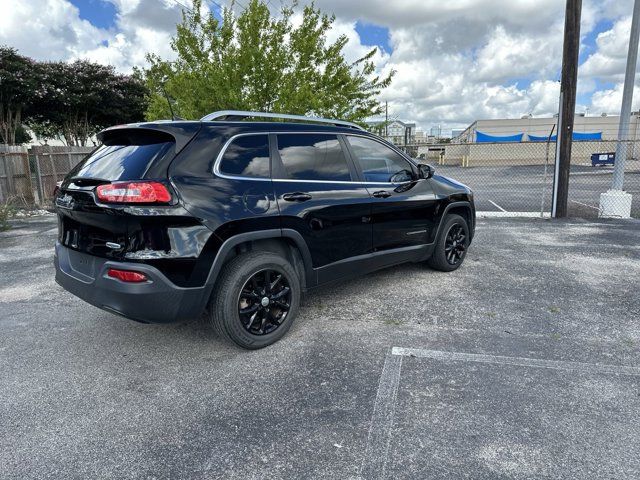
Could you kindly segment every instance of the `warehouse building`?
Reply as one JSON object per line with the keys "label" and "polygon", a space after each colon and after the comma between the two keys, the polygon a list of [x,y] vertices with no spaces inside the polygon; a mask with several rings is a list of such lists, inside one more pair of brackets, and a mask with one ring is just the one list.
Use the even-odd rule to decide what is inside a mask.
{"label": "warehouse building", "polygon": [[[551,136],[554,142],[557,131],[557,117],[538,118],[528,115],[518,119],[505,119],[477,120],[463,131],[453,138],[453,143],[480,143],[545,141]],[[574,124],[574,140],[615,140],[618,134],[619,116],[587,116],[577,113]],[[640,140],[640,130],[639,112],[635,112],[631,115],[629,134],[630,140]]]}

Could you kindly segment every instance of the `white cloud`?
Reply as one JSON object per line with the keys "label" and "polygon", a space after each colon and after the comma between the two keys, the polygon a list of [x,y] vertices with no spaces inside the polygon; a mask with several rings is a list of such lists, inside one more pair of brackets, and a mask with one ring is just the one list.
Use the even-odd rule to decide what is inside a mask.
{"label": "white cloud", "polygon": [[[620,112],[622,104],[622,98],[623,84],[619,83],[612,88],[595,92],[592,97],[592,112],[601,112],[618,115]],[[640,107],[640,87],[636,84],[634,88],[632,111],[637,111]]]}
{"label": "white cloud", "polygon": [[624,76],[631,23],[631,18],[628,16],[617,21],[610,30],[600,33],[596,39],[597,51],[589,56],[580,68],[580,75],[587,77],[597,77],[603,80],[608,80],[621,81]]}
{"label": "white cloud", "polygon": [[0,44],[5,44],[18,49],[23,54],[41,60],[63,60],[74,56],[109,38],[108,32],[95,27],[88,22],[80,19],[78,9],[66,0],[31,0],[27,2],[19,0],[8,0],[8,6],[5,0],[0,17]]}

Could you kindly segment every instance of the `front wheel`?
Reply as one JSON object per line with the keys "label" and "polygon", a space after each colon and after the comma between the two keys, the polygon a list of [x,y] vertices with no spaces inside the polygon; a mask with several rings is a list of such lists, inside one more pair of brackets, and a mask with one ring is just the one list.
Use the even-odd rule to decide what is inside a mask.
{"label": "front wheel", "polygon": [[238,256],[230,261],[224,266],[219,278],[218,283],[211,300],[209,311],[209,321],[219,335],[232,341],[243,348],[256,349],[267,346],[277,341],[286,334],[297,314],[300,301],[301,283],[296,271],[287,260],[276,254],[268,252],[250,252]]}
{"label": "front wheel", "polygon": [[438,235],[434,251],[428,261],[428,265],[435,270],[444,271],[453,271],[460,267],[465,258],[470,241],[469,230],[466,220],[458,215],[452,214],[445,217],[443,225]]}

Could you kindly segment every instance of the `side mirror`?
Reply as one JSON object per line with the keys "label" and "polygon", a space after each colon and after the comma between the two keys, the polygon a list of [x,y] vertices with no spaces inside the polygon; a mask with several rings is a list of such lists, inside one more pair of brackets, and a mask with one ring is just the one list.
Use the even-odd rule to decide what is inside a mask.
{"label": "side mirror", "polygon": [[435,170],[431,165],[425,164],[419,163],[421,164],[418,164],[419,177],[424,179],[428,179],[434,176]]}
{"label": "side mirror", "polygon": [[415,179],[413,178],[414,174],[409,170],[401,170],[397,172],[388,180],[392,183],[398,184],[399,183],[403,183],[410,182]]}

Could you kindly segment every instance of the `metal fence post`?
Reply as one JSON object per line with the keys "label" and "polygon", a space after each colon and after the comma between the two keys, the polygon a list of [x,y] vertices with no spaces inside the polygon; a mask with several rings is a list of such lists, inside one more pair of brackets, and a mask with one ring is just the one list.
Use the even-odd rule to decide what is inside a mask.
{"label": "metal fence post", "polygon": [[34,160],[35,168],[35,172],[37,188],[38,196],[38,204],[43,206],[44,200],[43,189],[41,173],[40,164],[39,152],[35,149],[33,149]]}
{"label": "metal fence post", "polygon": [[53,156],[53,149],[50,145],[49,150],[49,160],[51,167],[51,171],[53,176],[54,182],[53,180],[54,186],[56,182],[57,184],[57,173]]}
{"label": "metal fence post", "polygon": [[[5,195],[3,191],[3,184],[0,180],[0,201],[5,201]],[[4,152],[0,152],[0,156],[2,156],[3,162],[3,169],[6,176],[6,164],[4,160],[5,158],[5,154]]]}

